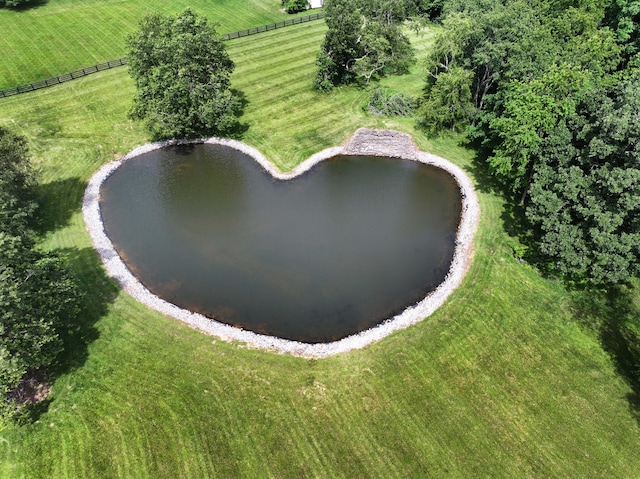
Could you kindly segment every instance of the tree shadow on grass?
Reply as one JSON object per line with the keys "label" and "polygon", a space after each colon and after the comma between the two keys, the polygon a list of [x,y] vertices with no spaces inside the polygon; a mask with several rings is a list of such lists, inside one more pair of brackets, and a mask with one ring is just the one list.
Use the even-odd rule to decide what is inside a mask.
{"label": "tree shadow on grass", "polygon": [[246,132],[249,130],[249,124],[241,121],[245,110],[249,102],[244,92],[240,90],[235,89],[231,89],[231,92],[236,99],[238,100],[239,104],[237,111],[237,116],[238,120],[233,127],[229,129],[229,131],[225,132],[226,136],[233,139],[237,140],[241,140]]}
{"label": "tree shadow on grass", "polygon": [[37,190],[37,194],[39,202],[38,219],[36,229],[39,234],[44,234],[68,226],[70,220],[73,215],[81,210],[82,204],[82,200],[87,183],[77,178],[67,178],[38,185]]}
{"label": "tree shadow on grass", "polygon": [[576,304],[580,320],[598,332],[603,349],[608,353],[615,365],[617,372],[631,388],[631,392],[627,395],[630,411],[640,426],[640,308],[634,299],[638,293],[636,286],[632,285],[617,285],[610,287],[605,291],[582,290],[576,293]]}
{"label": "tree shadow on grass", "polygon": [[[99,337],[99,332],[95,324],[108,313],[109,307],[118,295],[119,288],[115,280],[106,275],[96,252],[93,248],[85,248],[81,249],[69,248],[54,251],[66,260],[77,278],[82,297],[80,314],[61,328],[59,334],[63,344],[63,350],[58,357],[55,364],[47,369],[47,383],[53,383],[59,377],[83,366],[89,356],[89,345]],[[20,423],[34,422],[39,419],[42,414],[47,412],[53,398],[48,398],[29,407]]]}
{"label": "tree shadow on grass", "polygon": [[60,333],[64,344],[64,352],[60,355],[57,367],[54,372],[58,375],[64,374],[83,365],[88,357],[88,345],[98,338],[98,331],[95,326],[99,319],[107,314],[110,306],[116,298],[120,289],[115,280],[107,275],[96,251],[92,248],[85,248],[81,249],[65,249],[57,251],[62,257],[66,258],[72,270],[78,278],[81,291],[83,297],[81,311],[77,319]]}

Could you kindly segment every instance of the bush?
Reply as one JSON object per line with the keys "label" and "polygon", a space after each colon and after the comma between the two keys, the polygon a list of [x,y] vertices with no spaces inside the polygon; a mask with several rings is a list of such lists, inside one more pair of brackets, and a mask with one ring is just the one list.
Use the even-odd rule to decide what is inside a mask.
{"label": "bush", "polygon": [[375,88],[372,93],[366,108],[368,112],[377,115],[393,116],[410,117],[414,114],[416,102],[414,98],[399,92],[395,92],[382,88]]}
{"label": "bush", "polygon": [[307,0],[283,0],[282,4],[285,9],[287,13],[292,14],[302,12],[308,9],[309,5]]}

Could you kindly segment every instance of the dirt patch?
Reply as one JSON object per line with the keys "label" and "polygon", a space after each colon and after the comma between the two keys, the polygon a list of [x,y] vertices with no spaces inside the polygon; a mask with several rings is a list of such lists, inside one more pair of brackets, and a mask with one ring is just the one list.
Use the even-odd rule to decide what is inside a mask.
{"label": "dirt patch", "polygon": [[36,371],[32,373],[28,373],[26,377],[22,379],[17,388],[11,391],[8,396],[9,400],[18,404],[27,404],[25,403],[36,404],[42,402],[48,397],[51,391],[51,386],[48,382],[45,374],[39,371]]}

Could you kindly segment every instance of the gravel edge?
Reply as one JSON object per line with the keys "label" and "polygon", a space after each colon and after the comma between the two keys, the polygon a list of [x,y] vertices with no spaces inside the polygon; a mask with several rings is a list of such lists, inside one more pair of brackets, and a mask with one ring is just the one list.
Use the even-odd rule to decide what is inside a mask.
{"label": "gravel edge", "polygon": [[[118,255],[105,232],[99,205],[101,185],[123,162],[147,152],[168,146],[190,143],[205,143],[229,146],[251,156],[274,177],[283,180],[291,179],[304,173],[320,162],[339,154],[354,154],[354,148],[336,147],[326,149],[310,157],[290,172],[282,173],[257,150],[236,140],[217,138],[187,142],[173,140],[148,144],[134,149],[121,159],[104,165],[90,179],[83,198],[83,216],[94,245],[109,275],[114,278],[129,295],[149,307],[169,316],[184,322],[197,329],[226,341],[240,341],[258,348],[310,358],[321,358],[362,348],[385,337],[395,331],[406,328],[422,320],[434,312],[460,284],[472,261],[473,253],[473,239],[479,220],[480,210],[476,193],[471,181],[461,168],[438,156],[419,151],[408,134],[387,130],[361,130],[356,132],[348,144],[360,135],[375,135],[381,132],[399,137],[411,145],[399,156],[396,149],[393,153],[377,152],[377,156],[390,156],[417,161],[443,169],[452,175],[460,187],[462,199],[461,219],[456,238],[456,246],[450,270],[442,283],[418,303],[407,308],[401,313],[372,328],[331,343],[309,344],[260,334],[227,325],[181,308],[154,295],[135,278]],[[371,149],[371,142],[366,147]]]}

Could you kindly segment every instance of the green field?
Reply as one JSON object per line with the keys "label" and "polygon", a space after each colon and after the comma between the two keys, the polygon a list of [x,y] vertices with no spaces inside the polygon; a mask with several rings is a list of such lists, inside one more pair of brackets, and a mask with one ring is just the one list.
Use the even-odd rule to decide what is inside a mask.
{"label": "green field", "polygon": [[158,2],[131,0],[45,0],[45,5],[19,11],[0,9],[2,63],[0,61],[0,89],[9,88],[53,77],[85,67],[126,56],[125,37],[136,28],[139,21],[143,16],[151,13],[176,14],[187,7],[219,24],[218,32],[222,34],[273,23],[292,17],[280,11],[280,0],[173,0]]}
{"label": "green field", "polygon": [[[88,178],[104,163],[147,141],[143,126],[126,119],[134,89],[125,68],[107,71],[48,89],[0,100],[0,122],[27,137],[42,177],[47,223],[41,247],[66,253],[88,294],[83,322],[71,341],[73,345],[37,422],[20,428],[0,430],[0,476],[8,478],[209,478],[475,478],[640,478],[640,427],[630,403],[631,389],[617,372],[615,362],[602,346],[599,336],[585,325],[586,315],[560,283],[543,279],[535,269],[514,260],[505,230],[503,201],[489,186],[471,151],[460,146],[458,137],[429,138],[414,130],[412,121],[371,117],[362,111],[367,92],[344,87],[327,96],[311,91],[315,55],[324,35],[324,22],[315,22],[229,42],[229,51],[237,66],[232,85],[245,94],[248,103],[243,121],[248,128],[243,140],[261,150],[281,168],[290,169],[312,153],[344,141],[360,126],[397,128],[413,135],[422,149],[441,155],[464,168],[477,183],[482,212],[473,265],[462,285],[432,317],[364,349],[322,360],[310,360],[258,350],[204,335],[138,304],[107,278],[93,250],[81,216],[81,197]],[[408,76],[386,79],[385,85],[418,94],[424,73],[418,64]],[[411,37],[422,58],[428,50],[431,33]],[[122,4],[100,1],[96,7],[107,11]],[[62,9],[65,4],[51,2],[51,8]]]}

